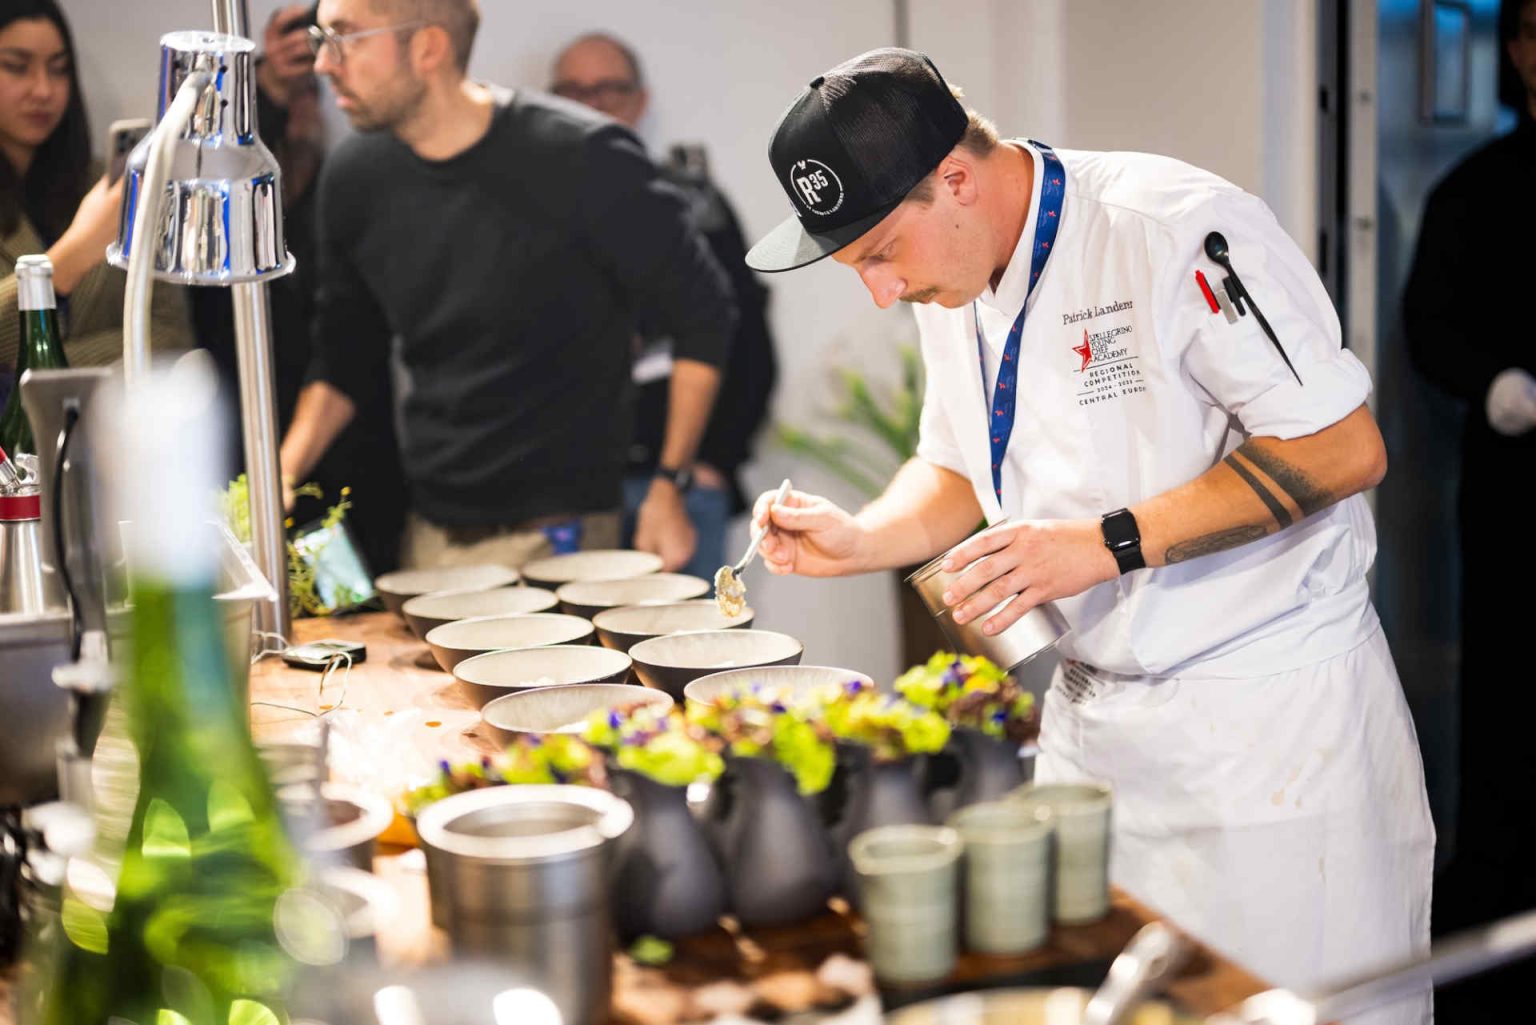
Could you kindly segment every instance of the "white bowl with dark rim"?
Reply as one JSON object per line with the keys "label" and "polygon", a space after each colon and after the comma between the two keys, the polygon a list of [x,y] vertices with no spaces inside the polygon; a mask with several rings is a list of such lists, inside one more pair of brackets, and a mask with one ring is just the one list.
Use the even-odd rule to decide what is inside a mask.
{"label": "white bowl with dark rim", "polygon": [[764,692],[786,697],[793,701],[810,698],[828,689],[855,682],[868,687],[874,687],[874,679],[865,673],[834,667],[794,665],[775,665],[724,670],[695,679],[684,687],[684,698],[690,704],[708,704],[719,696],[760,686]]}
{"label": "white bowl with dark rim", "polygon": [[554,593],[542,588],[515,585],[484,590],[434,592],[409,598],[402,606],[402,614],[417,637],[423,639],[430,630],[447,623],[472,618],[545,612],[555,608],[557,601]]}
{"label": "white bowl with dark rim", "polygon": [[803,644],[789,635],[773,631],[746,629],[729,629],[668,634],[640,641],[629,650],[636,674],[646,686],[664,691],[676,699],[681,699],[688,684],[699,678],[728,669],[798,664],[803,655]]}
{"label": "white bowl with dark rim", "polygon": [[419,595],[442,591],[485,590],[514,584],[520,579],[518,571],[504,566],[484,564],[467,566],[426,568],[401,570],[383,574],[373,582],[388,610],[399,615],[405,601]]}
{"label": "white bowl with dark rim", "polygon": [[579,734],[585,728],[587,717],[594,711],[608,711],[638,704],[649,705],[659,716],[674,706],[673,698],[663,692],[630,685],[607,683],[567,685],[526,690],[496,698],[481,709],[481,718],[493,732],[508,740],[517,734]]}
{"label": "white bowl with dark rim", "polygon": [[518,615],[479,617],[451,622],[430,630],[424,639],[438,663],[446,672],[452,672],[456,665],[468,658],[491,651],[575,644],[590,644],[595,630],[587,619],[556,613],[531,613]]}
{"label": "white bowl with dark rim", "polygon": [[746,628],[753,621],[755,613],[749,606],[737,617],[727,617],[721,613],[713,598],[678,602],[628,606],[602,611],[592,618],[600,642],[606,647],[627,652],[638,642],[655,637],[687,631],[708,631]]}
{"label": "white bowl with dark rim", "polygon": [[580,581],[602,581],[634,578],[660,572],[664,564],[660,557],[652,553],[628,550],[609,549],[576,552],[552,556],[527,562],[522,569],[523,577],[532,585],[554,590],[565,584]]}
{"label": "white bowl with dark rim", "polygon": [[608,609],[647,603],[670,603],[705,597],[711,593],[712,585],[708,580],[686,574],[658,572],[638,577],[616,580],[583,580],[562,585],[556,593],[563,612],[591,618]]}
{"label": "white bowl with dark rim", "polygon": [[453,673],[462,690],[478,709],[500,696],[526,690],[574,684],[599,683],[624,683],[630,672],[631,660],[626,653],[588,644],[584,645],[562,645],[490,652],[465,659],[454,667]]}

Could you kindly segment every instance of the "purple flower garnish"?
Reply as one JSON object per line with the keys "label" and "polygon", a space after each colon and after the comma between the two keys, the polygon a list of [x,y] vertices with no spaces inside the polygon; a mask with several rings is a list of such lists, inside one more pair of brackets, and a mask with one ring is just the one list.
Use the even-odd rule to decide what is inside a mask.
{"label": "purple flower garnish", "polygon": [[609,713],[608,720],[610,728],[614,729],[618,729],[622,722],[622,718],[616,710]]}
{"label": "purple flower garnish", "polygon": [[439,759],[438,766],[441,773],[446,776],[452,776],[452,769],[448,759]]}

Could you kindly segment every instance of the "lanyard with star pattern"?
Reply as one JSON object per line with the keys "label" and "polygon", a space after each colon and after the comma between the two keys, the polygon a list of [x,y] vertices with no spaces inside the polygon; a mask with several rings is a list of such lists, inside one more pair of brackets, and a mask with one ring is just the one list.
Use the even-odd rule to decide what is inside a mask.
{"label": "lanyard with star pattern", "polygon": [[[1000,504],[1002,499],[1002,466],[1014,424],[1016,407],[1017,366],[1029,298],[1044,269],[1058,230],[1064,195],[1065,173],[1061,162],[1048,145],[1030,140],[1043,157],[1043,178],[1031,260],[1031,273],[1024,303],[1008,335],[1001,358],[996,384],[989,398],[989,431],[991,447],[991,468],[995,494]],[[984,351],[985,341],[982,334],[978,310],[973,301],[973,308],[982,378],[983,392],[987,395],[987,376]]]}

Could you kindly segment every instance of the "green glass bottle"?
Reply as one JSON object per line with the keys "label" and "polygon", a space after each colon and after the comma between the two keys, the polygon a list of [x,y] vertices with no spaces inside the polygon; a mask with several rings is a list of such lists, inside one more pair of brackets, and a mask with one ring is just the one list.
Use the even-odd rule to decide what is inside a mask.
{"label": "green glass bottle", "polygon": [[15,384],[0,415],[0,447],[13,456],[23,453],[35,454],[37,449],[30,424],[21,406],[19,385],[21,376],[28,369],[54,369],[67,367],[59,332],[57,304],[52,282],[52,264],[46,255],[29,255],[18,258],[15,267],[20,322],[18,358],[15,373]]}
{"label": "green glass bottle", "polygon": [[[130,821],[110,909],[83,891],[65,889],[54,959],[41,965],[38,1020],[49,1025],[278,1025],[290,1020],[283,1001],[296,967],[281,910],[303,871],[258,756],[224,654],[224,617],[214,600],[220,541],[213,522],[222,434],[214,373],[204,362],[185,361],[173,369],[158,368],[136,382],[111,430],[118,441],[111,464],[119,516],[127,521],[132,605],[130,642],[114,651],[120,670],[117,695],[138,765],[136,792],[117,799]],[[98,821],[114,814],[112,794],[97,793]],[[97,429],[97,444],[109,435]]]}

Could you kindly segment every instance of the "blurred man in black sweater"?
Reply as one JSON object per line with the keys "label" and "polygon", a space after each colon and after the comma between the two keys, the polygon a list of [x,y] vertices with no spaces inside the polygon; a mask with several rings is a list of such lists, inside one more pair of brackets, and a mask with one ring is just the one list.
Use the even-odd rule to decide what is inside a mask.
{"label": "blurred man in black sweater", "polygon": [[693,555],[694,535],[683,502],[684,483],[711,408],[736,318],[727,278],[690,222],[680,196],[662,183],[635,136],[621,126],[565,100],[478,83],[465,74],[480,15],[475,0],[321,0],[314,38],[317,72],[330,80],[343,112],[360,132],[330,156],[320,180],[317,248],[320,283],[313,365],[280,454],[285,477],[300,481],[357,412],[357,400],[396,347],[403,383],[397,396],[404,472],[411,505],[401,556],[407,566],[497,563],[513,566],[567,548],[617,545],[630,411],[631,342],[637,322],[654,323],[674,337],[677,351],[662,458],[639,511],[634,546],[658,553],[668,568],[683,567]]}
{"label": "blurred man in black sweater", "polygon": [[[729,519],[747,510],[739,469],[751,457],[753,440],[765,421],[776,376],[776,359],[766,320],[766,290],[745,263],[746,244],[734,210],[709,177],[701,148],[676,147],[662,175],[687,198],[689,215],[732,280],[739,317],[715,408],[699,450],[685,504],[698,534],[698,549],[685,571],[709,580],[727,560],[723,547]],[[551,92],[593,107],[635,130],[647,110],[649,95],[639,61],[632,49],[611,36],[594,32],[570,43],[555,60]],[[672,338],[642,323],[633,372],[638,394],[625,488],[625,536],[632,536],[638,510],[659,460],[669,414],[669,389],[674,352]]]}
{"label": "blurred man in black sweater", "polygon": [[[1459,510],[1462,563],[1460,794],[1454,858],[1435,892],[1435,926],[1438,933],[1536,907],[1536,746],[1530,739],[1536,704],[1527,655],[1517,642],[1529,620],[1526,590],[1536,570],[1536,550],[1526,541],[1528,515],[1511,490],[1536,467],[1536,332],[1527,301],[1536,272],[1530,241],[1536,238],[1536,0],[1506,0],[1500,12],[1500,101],[1517,111],[1517,127],[1470,155],[1435,188],[1425,209],[1413,270],[1402,303],[1412,359],[1425,376],[1466,404]],[[1476,983],[1448,991],[1439,1008],[1442,1021],[1463,1020],[1453,1009],[1464,996],[1476,996]]]}

